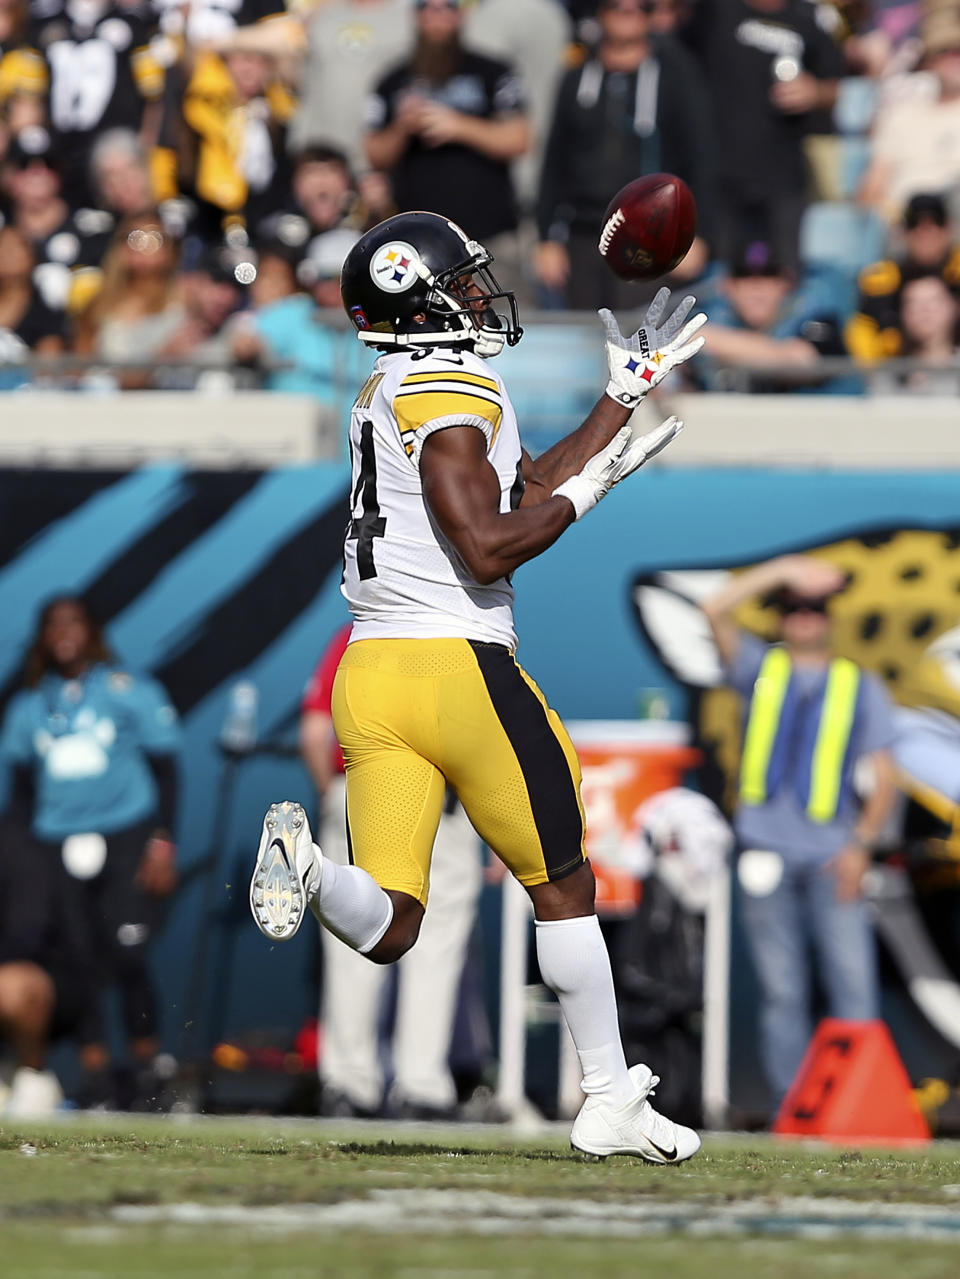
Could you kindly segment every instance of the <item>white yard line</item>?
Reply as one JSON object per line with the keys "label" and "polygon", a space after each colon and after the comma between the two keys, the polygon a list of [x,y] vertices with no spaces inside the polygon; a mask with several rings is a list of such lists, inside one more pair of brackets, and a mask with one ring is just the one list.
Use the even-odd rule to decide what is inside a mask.
{"label": "white yard line", "polygon": [[859,1238],[960,1242],[960,1213],[952,1206],[790,1196],[735,1202],[692,1196],[683,1200],[599,1201],[572,1198],[512,1196],[497,1192],[430,1189],[374,1190],[365,1198],[320,1205],[298,1204],[251,1207],[186,1203],[162,1205],[121,1205],[111,1209],[110,1218],[118,1224],[186,1227],[220,1225],[270,1232],[328,1232],[352,1229],[387,1234],[436,1234],[588,1236],[630,1238],[668,1234],[699,1236],[759,1235],[816,1239]]}

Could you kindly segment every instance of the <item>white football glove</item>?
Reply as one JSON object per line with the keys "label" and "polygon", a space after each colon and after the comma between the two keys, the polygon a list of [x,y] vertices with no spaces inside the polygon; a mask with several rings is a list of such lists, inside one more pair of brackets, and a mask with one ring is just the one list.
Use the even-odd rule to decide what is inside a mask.
{"label": "white football glove", "polygon": [[673,415],[654,430],[634,438],[629,425],[621,428],[606,447],[589,459],[580,472],[559,485],[551,494],[564,496],[573,504],[577,521],[617,484],[666,447],[683,430],[683,421]]}
{"label": "white football glove", "polygon": [[624,407],[635,408],[652,387],[657,386],[671,369],[691,358],[704,344],[704,337],[694,339],[693,335],[706,321],[707,316],[701,313],[684,325],[684,321],[695,304],[695,298],[688,295],[678,304],[669,317],[663,319],[670,297],[670,290],[665,287],[659,290],[648,309],[642,326],[630,337],[624,337],[610,309],[600,309],[599,315],[605,327],[606,352],[610,379],[604,393]]}

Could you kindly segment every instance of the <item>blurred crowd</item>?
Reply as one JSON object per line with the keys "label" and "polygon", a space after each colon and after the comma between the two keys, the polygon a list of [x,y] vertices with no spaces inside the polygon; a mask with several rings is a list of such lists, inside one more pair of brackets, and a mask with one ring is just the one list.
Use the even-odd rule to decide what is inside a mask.
{"label": "blurred crowd", "polygon": [[255,381],[323,395],[334,358],[324,318],[339,311],[338,270],[355,237],[393,211],[424,207],[447,214],[488,245],[527,309],[634,308],[644,290],[612,278],[596,252],[597,228],[610,195],[640,173],[672,171],[690,183],[700,209],[698,238],[675,274],[678,283],[696,282],[714,323],[694,384],[723,390],[729,368],[750,370],[755,388],[852,389],[823,359],[849,353],[866,364],[912,355],[929,366],[919,372],[891,366],[885,390],[956,391],[960,249],[955,224],[960,188],[960,0],[834,0],[301,0],[16,0],[0,0],[0,361],[0,386],[22,382],[10,369],[27,356],[85,356],[85,380],[130,388],[195,386],[199,370],[230,366],[234,385]]}

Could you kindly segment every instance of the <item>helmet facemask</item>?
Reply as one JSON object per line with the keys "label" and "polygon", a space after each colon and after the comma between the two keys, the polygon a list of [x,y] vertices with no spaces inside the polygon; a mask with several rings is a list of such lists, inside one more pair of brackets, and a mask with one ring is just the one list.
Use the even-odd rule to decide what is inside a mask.
{"label": "helmet facemask", "polygon": [[[475,353],[483,358],[491,358],[500,353],[505,345],[515,346],[522,336],[516,299],[512,291],[504,290],[490,268],[492,256],[477,241],[469,241],[466,247],[470,255],[464,262],[437,274],[427,300],[428,313],[443,317],[447,329],[451,320],[457,322],[457,329],[465,334]],[[509,317],[499,314],[492,304],[501,299],[507,300]],[[476,292],[468,294],[465,277],[474,285]]]}

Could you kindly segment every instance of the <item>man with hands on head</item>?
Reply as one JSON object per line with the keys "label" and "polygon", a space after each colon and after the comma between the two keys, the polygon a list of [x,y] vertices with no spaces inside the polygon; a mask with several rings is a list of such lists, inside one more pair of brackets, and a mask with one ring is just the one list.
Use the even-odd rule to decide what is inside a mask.
{"label": "man with hands on head", "polygon": [[535,461],[521,447],[516,417],[503,381],[486,361],[522,337],[515,297],[492,276],[489,252],[449,220],[427,212],[392,217],[362,237],[343,265],[342,299],[362,341],[382,351],[351,413],[352,488],[342,588],[355,620],[334,684],[331,710],[346,762],[347,818],[353,864],[335,865],[314,845],[300,804],[273,804],[265,819],[250,895],[254,920],[271,941],[294,935],[309,905],[322,924],[375,963],[393,963],[415,945],[427,898],[431,852],[447,787],[453,788],[478,834],[527,889],[535,909],[537,956],[544,981],[556,992],[580,1058],[586,1100],[573,1126],[571,1144],[588,1155],[633,1154],[656,1163],[679,1162],[697,1152],[699,1137],[655,1112],[648,1099],[658,1079],[645,1064],[628,1069],[621,1041],[609,959],[594,911],[594,875],[584,855],[584,821],[577,754],[558,716],[517,662],[510,576],[675,437],[681,424],[673,417],[645,436],[633,437],[627,422],[648,390],[700,348],[701,315],[687,322],[692,297],[668,314],[669,290],[660,290],[639,333],[624,339],[611,314],[605,313],[608,387],[579,428]]}
{"label": "man with hands on head", "polygon": [[[828,601],[847,585],[842,570],[821,560],[796,555],[782,557],[736,575],[703,605],[717,644],[727,683],[742,696],[746,713],[735,828],[741,851],[738,866],[744,922],[761,986],[761,1055],[775,1106],[781,1101],[797,1072],[811,1033],[811,973],[807,949],[813,949],[830,1016],[865,1021],[880,1015],[873,934],[862,887],[873,849],[884,830],[895,792],[891,747],[895,730],[889,698],[879,680],[833,650]],[[771,646],[741,630],[734,617],[737,607],[760,596],[780,612],[779,642]],[[869,760],[870,786],[862,802],[855,781],[855,764]]]}

